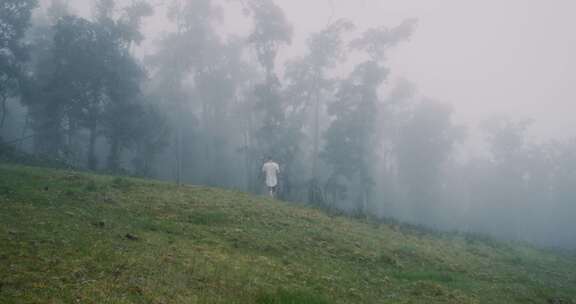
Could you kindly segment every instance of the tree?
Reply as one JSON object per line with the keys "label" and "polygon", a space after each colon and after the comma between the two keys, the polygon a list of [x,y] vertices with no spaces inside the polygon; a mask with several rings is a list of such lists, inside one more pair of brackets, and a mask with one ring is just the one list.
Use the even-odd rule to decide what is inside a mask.
{"label": "tree", "polygon": [[68,0],[51,0],[49,5],[46,11],[47,16],[50,20],[50,24],[55,24],[59,19],[68,15],[70,15],[70,8],[68,4]]}
{"label": "tree", "polygon": [[166,115],[160,110],[158,106],[149,102],[142,107],[138,121],[139,125],[133,137],[135,145],[135,156],[133,162],[136,176],[149,177],[154,176],[154,165],[156,158],[166,147],[169,143],[169,139],[170,131]]}
{"label": "tree", "polygon": [[501,117],[494,117],[494,118],[483,121],[481,126],[485,132],[487,142],[493,159],[496,163],[503,164],[508,163],[521,154],[527,144],[526,132],[533,121],[529,120],[525,120],[515,121]]}
{"label": "tree", "polygon": [[[249,42],[253,47],[260,65],[264,68],[266,77],[264,82],[255,86],[254,92],[255,100],[253,107],[255,113],[254,117],[258,124],[254,131],[255,145],[245,150],[252,157],[250,166],[254,177],[259,169],[258,159],[262,160],[267,155],[272,156],[284,165],[284,171],[289,170],[294,159],[298,146],[299,131],[287,121],[284,111],[285,107],[281,91],[282,86],[275,72],[275,65],[277,53],[281,46],[291,43],[292,28],[286,19],[283,10],[271,0],[250,0],[245,3],[245,7],[254,20],[253,30],[249,38]],[[284,181],[284,190],[279,191],[281,196],[286,195],[286,187],[290,182]],[[257,191],[257,185],[253,183],[253,190]],[[290,174],[285,172],[284,176],[290,176]]]}
{"label": "tree", "polygon": [[[216,142],[222,142],[221,135],[212,142],[208,131],[219,122],[214,120],[222,117],[221,115],[227,111],[228,102],[232,97],[234,91],[227,65],[233,61],[234,46],[227,47],[221,40],[215,28],[221,20],[221,8],[210,0],[194,0],[190,1],[174,1],[169,9],[168,16],[174,23],[177,30],[164,36],[161,46],[156,54],[149,58],[150,65],[153,69],[154,94],[161,97],[162,104],[168,110],[171,127],[175,132],[173,143],[173,157],[176,161],[176,181],[181,182],[182,178],[199,178],[201,183],[214,182],[209,166],[215,163],[222,164],[216,158]],[[192,167],[196,170],[183,171],[188,167]],[[195,155],[185,159],[182,155]],[[206,170],[201,170],[202,166],[207,166]],[[193,175],[204,175],[199,177]]]}
{"label": "tree", "polygon": [[31,128],[33,143],[33,152],[38,155],[49,155],[56,158],[64,148],[64,131],[61,123],[63,114],[60,105],[52,106],[59,97],[50,90],[53,80],[53,76],[58,65],[55,59],[54,38],[57,24],[61,19],[69,14],[68,8],[63,0],[52,0],[45,14],[38,14],[27,36],[30,43],[30,62],[27,67],[27,76],[22,84],[22,103],[27,109],[27,115],[23,129],[22,138],[26,138],[25,133]]}
{"label": "tree", "polygon": [[550,244],[556,246],[575,246],[576,242],[573,237],[573,232],[576,228],[574,217],[576,213],[576,188],[573,186],[576,185],[576,138],[572,138],[563,143],[555,143],[552,148],[552,165],[547,167],[552,168],[552,175],[547,188],[552,190],[552,202],[551,206],[540,204],[540,210],[545,209],[541,213],[549,215],[543,219],[549,224],[553,222],[552,227],[546,235],[546,241]]}
{"label": "tree", "polygon": [[112,13],[116,3],[112,0],[99,0],[98,5],[98,25],[105,34],[104,38],[101,42],[101,49],[108,49],[101,58],[104,68],[104,85],[107,101],[104,105],[103,121],[103,133],[108,140],[110,147],[107,162],[107,169],[113,172],[120,170],[120,157],[122,149],[134,144],[133,137],[141,126],[139,120],[144,98],[141,89],[141,85],[145,79],[146,75],[143,69],[130,52],[132,44],[141,42],[142,37],[139,31],[142,18],[149,16],[153,13],[152,8],[145,1],[133,2],[118,19],[114,19]]}
{"label": "tree", "polygon": [[7,114],[7,102],[8,98],[15,96],[19,93],[20,83],[23,77],[22,72],[24,62],[28,59],[28,49],[22,40],[30,24],[30,20],[32,11],[37,5],[37,0],[2,0],[0,3],[0,112],[0,130],[4,125]]}
{"label": "tree", "polygon": [[253,45],[259,62],[265,69],[268,82],[273,82],[275,65],[277,53],[280,47],[291,42],[293,31],[292,27],[286,19],[285,15],[281,8],[275,4],[273,0],[248,0],[244,3],[248,12],[252,15],[254,22],[253,30],[249,38],[249,42]]}
{"label": "tree", "polygon": [[345,59],[344,42],[342,36],[345,32],[351,31],[355,26],[350,22],[345,20],[338,20],[320,32],[312,35],[308,41],[308,54],[302,58],[289,62],[286,70],[288,108],[286,112],[290,121],[297,121],[303,130],[307,128],[312,135],[312,151],[308,161],[312,164],[308,186],[308,202],[321,205],[325,203],[319,181],[319,157],[321,121],[325,106],[326,99],[333,95],[335,80],[328,75],[329,70]]}
{"label": "tree", "polygon": [[443,103],[424,99],[411,110],[409,118],[401,124],[399,136],[396,143],[396,147],[399,176],[404,188],[405,202],[412,206],[413,220],[429,224],[436,224],[438,220],[438,215],[442,212],[440,207],[442,184],[444,180],[443,169],[449,160],[456,143],[464,139],[464,130],[453,123],[451,118],[452,112],[450,105]]}
{"label": "tree", "polygon": [[529,200],[527,196],[527,178],[530,174],[532,159],[530,150],[535,147],[528,141],[527,132],[530,125],[530,120],[514,120],[503,117],[495,117],[482,122],[481,127],[484,133],[489,154],[486,163],[481,167],[474,168],[479,178],[473,180],[472,195],[474,208],[469,212],[476,217],[482,219],[490,218],[490,226],[483,224],[481,219],[475,225],[488,232],[509,238],[518,239],[524,234],[522,226],[523,217],[521,214],[528,210]]}
{"label": "tree", "polygon": [[49,116],[55,129],[62,129],[67,135],[67,145],[70,150],[74,144],[73,142],[80,128],[85,128],[89,130],[88,157],[88,168],[96,169],[96,160],[94,152],[97,138],[100,134],[99,127],[103,118],[103,105],[107,100],[105,89],[106,65],[103,58],[111,52],[110,46],[105,43],[110,37],[103,29],[96,24],[82,18],[68,16],[59,20],[55,28],[53,53],[56,66],[49,82],[44,90],[51,98],[45,99],[45,111],[55,113]]}
{"label": "tree", "polygon": [[370,189],[373,185],[372,176],[372,168],[378,143],[376,141],[376,123],[378,104],[377,89],[384,80],[388,72],[386,69],[367,61],[357,66],[350,78],[342,82],[338,91],[335,101],[328,106],[328,114],[332,116],[333,120],[325,134],[326,142],[322,156],[326,162],[332,169],[332,175],[329,182],[331,187],[343,187],[341,183],[333,184],[345,177],[347,183],[354,185],[354,189],[359,189],[359,194],[355,197],[349,198],[355,203],[354,209],[361,212],[367,212]]}
{"label": "tree", "polygon": [[195,92],[201,108],[200,114],[201,134],[198,145],[203,147],[201,156],[202,160],[199,164],[200,170],[204,172],[203,181],[206,185],[219,186],[231,186],[234,173],[234,156],[233,151],[243,143],[239,139],[243,134],[237,124],[241,124],[236,113],[240,91],[247,85],[250,78],[249,69],[242,58],[245,45],[240,39],[232,38],[227,41],[222,43],[213,50],[213,60],[205,62],[203,68],[195,73]]}
{"label": "tree", "polygon": [[[141,125],[139,121],[139,113],[141,109],[144,97],[141,91],[141,85],[145,79],[145,73],[143,69],[130,54],[128,50],[129,41],[124,38],[120,38],[120,42],[125,44],[116,45],[113,51],[107,59],[109,63],[106,73],[105,80],[106,94],[109,99],[104,108],[103,125],[103,133],[107,138],[110,145],[110,151],[108,156],[107,165],[108,169],[113,172],[120,169],[120,157],[122,149],[127,147],[133,144],[133,135]],[[111,30],[119,29],[115,27]]]}
{"label": "tree", "polygon": [[[387,50],[410,36],[413,31],[415,24],[415,20],[407,20],[398,26],[390,29],[384,27],[368,30],[350,44],[351,48],[366,54],[369,59],[357,65],[349,78],[341,82],[335,101],[328,106],[328,111],[333,120],[325,134],[326,143],[321,156],[332,168],[332,174],[327,185],[343,193],[342,189],[350,190],[355,189],[359,193],[351,199],[355,204],[353,208],[365,214],[368,210],[369,197],[373,186],[373,166],[376,161],[376,154],[379,144],[376,134],[376,127],[380,99],[379,90],[390,72],[384,65]],[[356,186],[350,188],[351,183]]]}
{"label": "tree", "polygon": [[[96,22],[79,17],[65,16],[65,7],[59,7],[57,0],[50,11],[54,14],[55,24],[52,31],[48,31],[47,36],[52,38],[52,42],[42,43],[49,52],[40,52],[29,88],[29,93],[26,102],[31,111],[37,136],[35,136],[38,151],[53,157],[59,157],[63,151],[69,160],[73,155],[80,155],[79,142],[83,142],[79,133],[85,129],[89,132],[86,143],[87,167],[94,170],[98,167],[95,151],[99,136],[106,136],[110,145],[107,166],[112,172],[120,169],[119,160],[122,149],[133,143],[131,139],[138,126],[138,116],[142,101],[141,84],[145,77],[144,71],[130,52],[130,46],[136,39],[133,34],[128,35],[123,19],[130,20],[135,24],[140,24],[132,19],[143,18],[149,12],[144,10],[132,14],[130,19],[121,17],[117,20],[112,19],[111,12],[100,5],[101,9]],[[134,33],[138,29],[133,29],[129,33]]]}

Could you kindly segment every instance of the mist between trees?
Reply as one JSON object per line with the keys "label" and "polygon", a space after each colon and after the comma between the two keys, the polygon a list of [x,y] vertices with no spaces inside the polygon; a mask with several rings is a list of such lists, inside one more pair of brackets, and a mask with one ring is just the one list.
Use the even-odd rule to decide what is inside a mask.
{"label": "mist between trees", "polygon": [[[63,0],[51,0],[41,5],[34,0],[0,0],[0,84],[2,155],[15,149],[64,162],[72,167],[119,174],[125,174],[263,193],[260,171],[265,156],[272,156],[281,166],[279,197],[289,201],[303,201],[318,206],[349,213],[391,218],[441,229],[482,233],[549,246],[576,247],[576,141],[554,142],[528,141],[530,120],[491,119],[482,126],[487,154],[457,157],[462,147],[470,144],[465,127],[453,123],[451,105],[420,96],[409,80],[390,84],[386,53],[402,42],[407,44],[418,23],[412,19],[393,26],[359,30],[350,20],[331,20],[322,31],[309,35],[305,55],[280,61],[279,52],[291,44],[294,27],[274,0],[93,1],[91,17],[76,15]],[[246,35],[229,34],[222,25],[232,9],[252,28]],[[171,30],[151,36],[142,29],[150,16],[163,14]],[[143,41],[156,41],[143,53]]]}

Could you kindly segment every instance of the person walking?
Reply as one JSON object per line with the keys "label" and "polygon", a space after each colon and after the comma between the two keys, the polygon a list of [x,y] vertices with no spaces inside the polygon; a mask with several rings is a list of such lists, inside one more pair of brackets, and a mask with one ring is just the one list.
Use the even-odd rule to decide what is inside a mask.
{"label": "person walking", "polygon": [[280,173],[280,169],[279,164],[273,161],[272,157],[267,157],[265,162],[262,168],[262,172],[264,173],[265,177],[265,181],[270,197],[275,198],[277,190],[278,182],[278,174]]}

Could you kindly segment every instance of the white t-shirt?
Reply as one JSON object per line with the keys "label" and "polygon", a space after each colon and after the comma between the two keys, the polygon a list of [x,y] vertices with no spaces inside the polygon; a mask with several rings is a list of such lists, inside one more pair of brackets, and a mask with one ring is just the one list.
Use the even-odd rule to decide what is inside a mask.
{"label": "white t-shirt", "polygon": [[278,183],[278,181],[277,176],[280,170],[279,166],[276,162],[272,161],[269,161],[264,164],[262,168],[262,172],[264,172],[266,176],[266,185],[269,187],[275,187]]}

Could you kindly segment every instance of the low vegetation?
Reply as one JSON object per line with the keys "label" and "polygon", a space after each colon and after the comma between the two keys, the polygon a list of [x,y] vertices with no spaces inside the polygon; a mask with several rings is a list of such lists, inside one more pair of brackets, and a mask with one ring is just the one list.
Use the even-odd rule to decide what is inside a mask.
{"label": "low vegetation", "polygon": [[117,177],[102,176],[0,164],[0,303],[259,303],[264,304],[319,303],[576,303],[576,257],[535,248],[527,245],[501,243],[471,236],[421,234],[397,225],[388,225],[331,215],[299,205],[275,201],[238,192]]}

